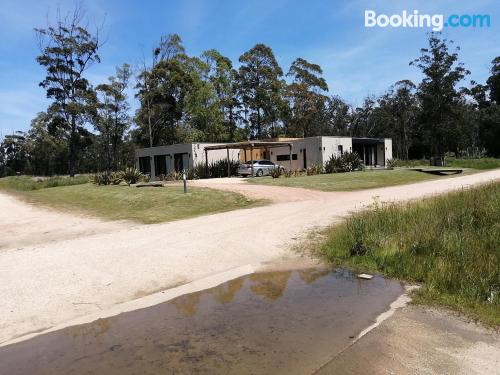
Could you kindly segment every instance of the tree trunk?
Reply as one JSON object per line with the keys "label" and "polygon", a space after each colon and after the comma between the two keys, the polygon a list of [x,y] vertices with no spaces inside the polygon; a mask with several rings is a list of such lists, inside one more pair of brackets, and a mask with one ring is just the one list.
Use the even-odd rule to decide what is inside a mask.
{"label": "tree trunk", "polygon": [[69,151],[70,155],[69,164],[69,173],[70,177],[74,177],[75,173],[75,167],[76,141],[76,120],[74,116],[72,116],[71,121],[71,129],[70,134]]}

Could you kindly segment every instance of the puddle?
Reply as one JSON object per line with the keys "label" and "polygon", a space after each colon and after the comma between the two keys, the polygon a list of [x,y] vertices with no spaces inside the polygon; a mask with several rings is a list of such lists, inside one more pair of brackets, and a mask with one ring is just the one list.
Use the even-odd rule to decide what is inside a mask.
{"label": "puddle", "polygon": [[0,348],[0,374],[183,374],[303,374],[312,372],[347,345],[404,291],[399,282],[376,277],[371,280],[358,280],[351,272],[344,270],[331,271],[320,267],[301,270],[258,273],[238,278],[211,289],[182,296],[158,305],[85,324],[67,328],[12,345]]}

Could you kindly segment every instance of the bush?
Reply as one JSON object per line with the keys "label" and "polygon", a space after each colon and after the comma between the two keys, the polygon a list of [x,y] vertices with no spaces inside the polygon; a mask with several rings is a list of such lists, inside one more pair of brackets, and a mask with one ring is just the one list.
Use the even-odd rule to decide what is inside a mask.
{"label": "bush", "polygon": [[393,170],[397,165],[397,159],[387,159],[386,162],[386,168],[390,170]]}
{"label": "bush", "polygon": [[270,176],[273,178],[279,178],[284,172],[285,171],[281,168],[277,167],[270,171]]}
{"label": "bush", "polygon": [[351,152],[345,152],[339,156],[333,155],[330,158],[325,164],[325,173],[334,173],[351,172],[357,170],[361,170],[365,168],[360,158],[357,153]]}
{"label": "bush", "polygon": [[322,173],[323,173],[324,167],[320,164],[309,167],[309,168],[306,169],[306,174],[307,176],[318,175]]}
{"label": "bush", "polygon": [[102,185],[110,185],[111,183],[112,178],[111,177],[111,173],[110,173],[106,171],[102,172],[98,172],[91,176],[90,180],[93,184],[101,186]]}
{"label": "bush", "polygon": [[230,171],[230,176],[228,176],[228,162],[225,158],[221,160],[209,163],[208,168],[204,163],[196,165],[192,170],[187,171],[189,177],[198,178],[217,178],[228,177],[237,175],[237,171],[240,163],[232,160],[229,163]]}
{"label": "bush", "polygon": [[353,215],[343,224],[333,228],[327,233],[328,238],[322,249],[327,258],[333,262],[348,265],[359,269],[380,271],[389,276],[424,283],[423,287],[418,293],[418,297],[425,301],[437,302],[475,313],[488,310],[492,313],[485,318],[500,323],[500,252],[498,248],[500,241],[500,183],[492,184],[414,203],[399,205],[393,204],[378,206],[374,209]]}
{"label": "bush", "polygon": [[121,180],[122,180],[130,186],[131,184],[135,184],[142,181],[147,181],[147,177],[138,170],[137,168],[133,167],[129,167],[124,170],[120,172],[119,173]]}

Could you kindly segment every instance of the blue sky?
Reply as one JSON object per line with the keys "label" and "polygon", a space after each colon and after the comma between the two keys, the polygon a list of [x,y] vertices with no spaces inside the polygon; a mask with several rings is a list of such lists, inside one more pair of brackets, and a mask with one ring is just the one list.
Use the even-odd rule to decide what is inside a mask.
{"label": "blue sky", "polygon": [[[125,62],[137,67],[144,53],[148,53],[163,34],[176,33],[180,35],[189,54],[198,55],[206,49],[215,48],[232,59],[236,65],[239,56],[258,42],[270,45],[285,73],[296,56],[321,65],[332,95],[339,95],[354,104],[360,104],[366,95],[383,93],[392,83],[402,79],[420,80],[419,70],[407,64],[419,55],[419,49],[425,45],[428,29],[364,28],[364,10],[371,9],[379,13],[400,14],[404,10],[433,14],[490,14],[490,28],[445,28],[444,34],[461,46],[460,58],[473,73],[469,78],[482,83],[487,77],[490,61],[500,54],[500,3],[495,0],[460,1],[452,0],[419,1],[387,0],[318,1],[250,0],[243,1],[227,0],[165,0],[161,1],[143,0],[85,0],[84,5],[92,25],[104,23],[106,41],[100,52],[102,63],[94,66],[88,71],[88,77],[95,84],[105,81],[114,71],[115,67]],[[33,28],[46,25],[47,15],[54,15],[58,5],[63,12],[73,7],[73,1],[23,0],[2,0],[0,10],[0,136],[16,130],[27,130],[31,119],[48,105],[44,91],[37,85],[44,76],[44,71],[35,61],[38,50]],[[133,108],[138,104],[130,97]]]}

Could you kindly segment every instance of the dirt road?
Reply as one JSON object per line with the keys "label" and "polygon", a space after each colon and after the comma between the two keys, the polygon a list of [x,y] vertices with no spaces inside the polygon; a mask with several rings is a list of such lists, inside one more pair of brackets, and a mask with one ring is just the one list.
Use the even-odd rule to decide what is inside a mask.
{"label": "dirt road", "polygon": [[500,336],[494,332],[467,321],[463,318],[441,309],[418,306],[408,306],[395,312],[395,315],[370,332],[360,340],[336,356],[317,371],[314,375],[342,374],[346,375],[369,374],[379,375],[392,374],[406,375],[423,374],[474,375],[500,375]]}
{"label": "dirt road", "polygon": [[[295,239],[299,239],[311,229],[335,222],[353,211],[368,206],[375,199],[382,201],[399,201],[419,198],[493,180],[500,179],[500,169],[472,175],[408,185],[355,192],[321,194],[310,200],[275,204],[268,206],[234,211],[163,224],[132,227],[106,223],[117,227],[99,231],[103,222],[96,221],[95,227],[86,221],[88,228],[101,232],[84,231],[66,236],[56,241],[35,244],[18,246],[14,237],[5,228],[17,228],[13,233],[23,233],[23,222],[16,223],[16,216],[7,217],[8,211],[25,210],[27,204],[7,199],[1,193],[0,208],[2,215],[0,228],[4,243],[10,244],[0,252],[0,272],[2,279],[0,286],[0,343],[5,343],[15,337],[54,326],[91,313],[99,314],[114,306],[167,288],[245,265],[255,265],[295,255],[289,250]],[[39,228],[36,221],[30,221],[27,236],[35,237]],[[39,216],[40,226],[45,226],[44,215],[37,211]],[[5,201],[10,206],[5,210]]]}

